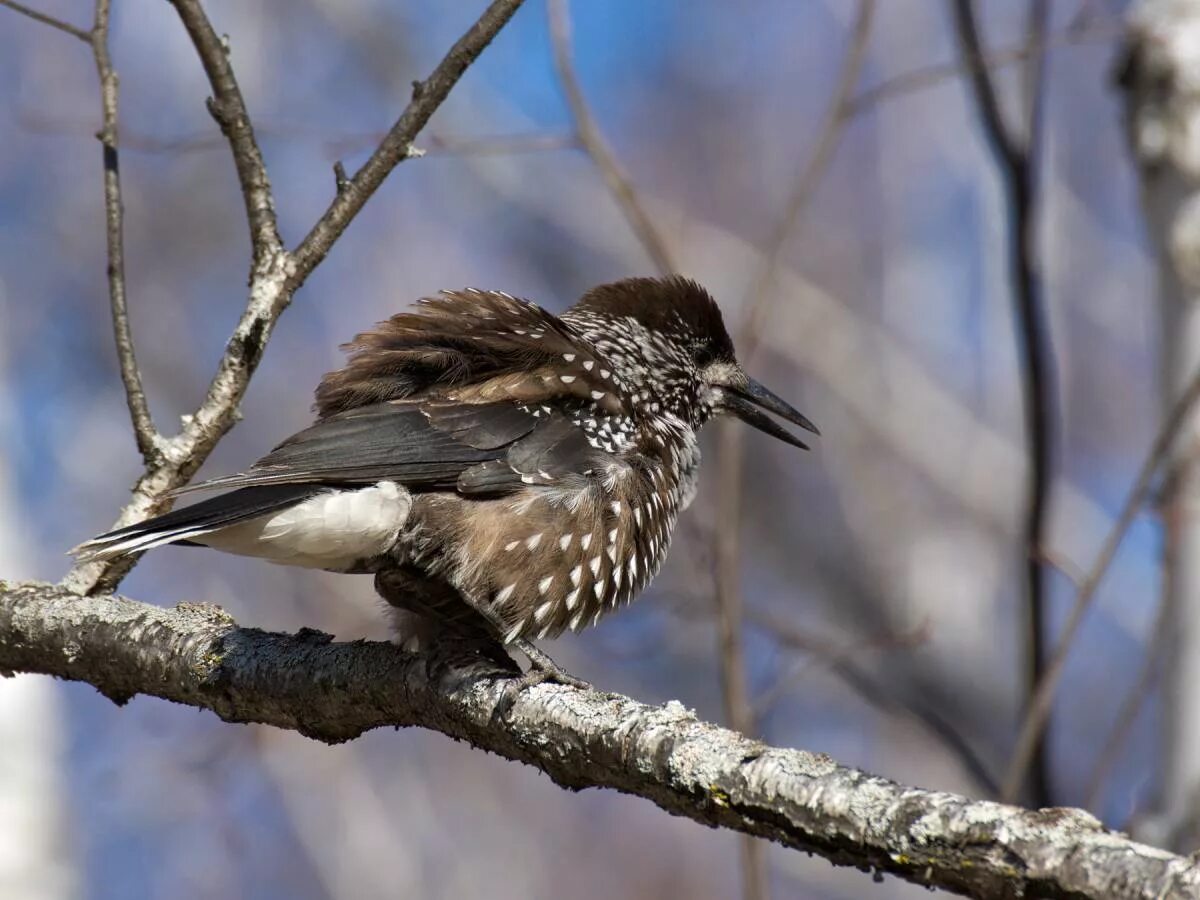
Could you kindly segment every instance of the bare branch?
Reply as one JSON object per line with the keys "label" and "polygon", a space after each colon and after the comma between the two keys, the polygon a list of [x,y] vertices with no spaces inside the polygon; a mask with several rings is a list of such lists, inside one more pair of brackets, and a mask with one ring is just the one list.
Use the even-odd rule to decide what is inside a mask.
{"label": "bare branch", "polygon": [[1085,801],[1088,808],[1095,809],[1106,781],[1121,752],[1146,699],[1159,673],[1166,655],[1164,651],[1169,642],[1172,620],[1170,605],[1164,598],[1159,604],[1151,631],[1147,639],[1140,668],[1133,682],[1122,700],[1113,724],[1096,760],[1086,784]]}
{"label": "bare branch", "polygon": [[105,203],[108,284],[115,345],[135,439],[145,465],[151,466],[157,463],[160,437],[153,423],[136,358],[127,307],[124,259],[123,208],[118,149],[118,77],[112,66],[108,48],[110,0],[97,0],[93,27],[90,37],[101,92],[102,126],[97,135],[103,147],[103,179]]}
{"label": "bare branch", "polygon": [[509,681],[505,673],[448,658],[407,655],[390,643],[335,643],[326,635],[305,630],[295,637],[240,628],[218,608],[187,604],[168,610],[116,596],[83,598],[47,584],[0,584],[0,670],[44,673],[91,684],[118,704],[142,693],[213,711],[227,722],[263,722],[328,742],[342,742],[377,727],[423,726],[539,769],[566,788],[607,787],[648,799],[672,814],[770,839],[789,847],[820,854],[835,864],[891,873],[913,882],[979,897],[1142,898],[1195,896],[1200,889],[1200,867],[1194,861],[1136,843],[1106,830],[1086,812],[1065,809],[1033,811],[908,787],[842,766],[823,754],[775,748],[698,720],[677,701],[653,708],[622,696],[547,684],[522,691],[504,716],[496,715]]}
{"label": "bare branch", "polygon": [[[971,69],[970,83],[980,112],[982,133],[996,160],[1005,193],[1011,230],[1008,255],[1016,317],[1030,474],[1027,487],[1022,554],[1025,577],[1027,636],[1024,666],[1027,693],[1032,697],[1043,677],[1045,657],[1045,622],[1046,570],[1039,553],[1046,541],[1055,436],[1056,375],[1048,323],[1042,305],[1042,285],[1035,269],[1035,210],[1037,183],[1036,151],[1040,140],[1042,53],[1034,53],[1030,78],[1027,138],[1023,144],[1004,120],[997,94],[988,72],[971,0],[950,0],[963,59]],[[1026,765],[1031,767],[1031,787],[1036,805],[1050,805],[1049,762],[1044,736],[1040,730]],[[1041,46],[1049,7],[1045,0],[1033,0],[1030,15],[1030,46]],[[1006,781],[1004,798],[1012,799],[1024,780],[1024,768],[1017,782]]]}
{"label": "bare branch", "polygon": [[249,225],[256,269],[267,267],[267,256],[283,248],[278,231],[271,188],[266,168],[243,97],[229,60],[229,48],[226,41],[217,36],[199,0],[171,0],[194,45],[213,90],[213,95],[208,102],[208,108],[231,147],[242,193]]}
{"label": "bare branch", "polygon": [[679,271],[665,240],[646,213],[630,180],[606,142],[585,99],[574,68],[571,49],[571,24],[566,0],[548,0],[547,7],[550,33],[556,67],[580,143],[597,168],[632,229],[660,274],[670,274]]}
{"label": "bare branch", "polygon": [[72,25],[62,20],[26,6],[13,0],[0,0],[0,6],[6,7],[33,20],[70,35],[86,43],[91,44],[93,36],[89,32]]}
{"label": "bare branch", "polygon": [[754,624],[767,630],[783,645],[805,653],[824,653],[829,667],[841,680],[867,702],[879,710],[890,714],[900,711],[907,713],[943,746],[963,767],[987,795],[997,795],[999,787],[988,766],[957,727],[943,716],[922,697],[886,689],[858,667],[850,655],[841,658],[830,656],[828,647],[815,647],[810,638],[789,621],[753,609],[747,617]]}
{"label": "bare branch", "polygon": [[468,68],[521,6],[523,0],[494,0],[485,12],[455,44],[426,80],[413,84],[413,99],[368,160],[352,177],[293,253],[294,268],[286,285],[291,292],[297,289],[330,250],[333,244],[396,165],[416,154],[412,142]]}
{"label": "bare branch", "polygon": [[860,74],[875,10],[875,0],[860,1],[848,48],[811,156],[798,174],[790,192],[781,217],[765,248],[761,264],[752,281],[747,296],[748,311],[738,343],[741,358],[746,363],[756,351],[765,316],[770,307],[769,294],[782,253],[796,226],[822,180],[846,126],[847,110]]}
{"label": "bare branch", "polygon": [[1114,41],[1124,33],[1124,27],[1120,22],[1096,25],[1085,22],[1086,28],[1074,26],[1035,42],[1027,40],[1015,45],[987,50],[984,58],[980,61],[961,59],[950,62],[930,65],[897,75],[862,91],[846,104],[846,116],[856,116],[896,98],[923,90],[976,71],[991,71],[1028,60],[1034,54],[1050,49],[1094,43],[1106,43]]}
{"label": "bare branch", "polygon": [[[714,532],[715,594],[721,685],[727,717],[733,728],[748,735],[756,732],[755,717],[749,699],[744,670],[742,626],[743,600],[739,584],[741,553],[740,534],[744,432],[725,422],[718,434],[717,521],[725,525]],[[748,293],[746,323],[738,337],[739,356],[745,365],[754,357],[758,335],[768,305],[767,298],[777,263],[788,238],[822,178],[842,132],[844,107],[856,86],[875,8],[874,0],[861,0],[849,46],[812,154],[799,174]],[[756,845],[743,846],[743,871],[752,872],[761,867],[761,849]],[[759,896],[749,875],[745,887],[745,897]]]}
{"label": "bare branch", "polygon": [[1079,589],[1060,636],[1047,663],[1044,675],[1031,699],[1028,712],[1017,741],[1005,780],[1006,788],[1019,784],[1052,707],[1055,692],[1064,670],[1067,655],[1084,617],[1124,537],[1150,493],[1152,482],[1178,435],[1200,398],[1200,372],[1196,372],[1186,389],[1175,403],[1157,435],[1147,456],[1112,528],[1107,535],[1096,559]]}

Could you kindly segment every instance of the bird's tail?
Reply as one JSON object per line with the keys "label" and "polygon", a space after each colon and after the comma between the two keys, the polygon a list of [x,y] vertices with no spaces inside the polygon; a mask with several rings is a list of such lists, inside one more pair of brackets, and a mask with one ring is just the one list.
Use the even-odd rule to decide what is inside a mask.
{"label": "bird's tail", "polygon": [[104,561],[173,543],[188,543],[193,538],[294,505],[322,491],[323,486],[310,484],[283,484],[242,488],[99,536],[82,543],[69,552],[83,562]]}

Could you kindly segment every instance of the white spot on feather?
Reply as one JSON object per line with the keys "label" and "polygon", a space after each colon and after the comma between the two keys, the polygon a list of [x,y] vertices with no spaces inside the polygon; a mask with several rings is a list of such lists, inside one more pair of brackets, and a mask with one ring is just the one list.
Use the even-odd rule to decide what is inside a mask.
{"label": "white spot on feather", "polygon": [[538,583],[538,589],[540,594],[545,594],[549,589],[553,581],[553,576],[546,576]]}
{"label": "white spot on feather", "polygon": [[540,623],[547,617],[552,610],[554,605],[552,601],[548,601],[538,606],[534,613],[534,620]]}
{"label": "white spot on feather", "polygon": [[568,594],[565,599],[565,603],[568,610],[573,610],[578,603],[579,595],[580,591],[577,588]]}
{"label": "white spot on feather", "polygon": [[495,597],[494,602],[495,605],[499,605],[507,601],[514,591],[516,586],[516,582],[510,584],[498,592]]}
{"label": "white spot on feather", "polygon": [[530,551],[534,550],[539,546],[543,533],[540,532],[533,535],[526,540],[526,546]]}

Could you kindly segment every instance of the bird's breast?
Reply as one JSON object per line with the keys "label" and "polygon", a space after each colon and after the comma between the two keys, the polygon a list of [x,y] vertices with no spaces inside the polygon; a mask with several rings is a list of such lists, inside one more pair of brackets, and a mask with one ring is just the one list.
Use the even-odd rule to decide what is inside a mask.
{"label": "bird's breast", "polygon": [[503,498],[471,500],[448,494],[418,496],[404,539],[418,565],[449,582],[494,622],[507,639],[552,637],[568,629],[577,631],[636,597],[656,574],[665,558],[685,492],[678,468],[660,461],[640,460],[619,468],[620,474],[584,479],[570,488],[530,487]]}

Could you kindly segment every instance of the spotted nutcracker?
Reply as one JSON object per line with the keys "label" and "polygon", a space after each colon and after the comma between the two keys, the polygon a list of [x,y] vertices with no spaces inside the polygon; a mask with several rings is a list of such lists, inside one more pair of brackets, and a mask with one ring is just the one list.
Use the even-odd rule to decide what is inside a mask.
{"label": "spotted nutcracker", "polygon": [[316,423],[286,440],[243,473],[219,478],[185,489],[231,491],[89,540],[74,550],[82,560],[105,560],[171,543],[199,545],[279,563],[347,573],[375,573],[376,588],[398,611],[398,626],[406,636],[446,633],[495,638],[524,652],[538,669],[553,669],[550,660],[528,642],[585,627],[634,598],[656,574],[667,552],[676,518],[695,495],[700,457],[697,432],[713,415],[728,413],[785,442],[807,446],[763,413],[763,409],[816,433],[808,419],[742,371],[716,301],[695,281],[635,278],[595,287],[560,317],[502,292],[465,289],[422,300],[417,310],[396,315],[353,340],[345,367],[326,376],[316,391]]}

